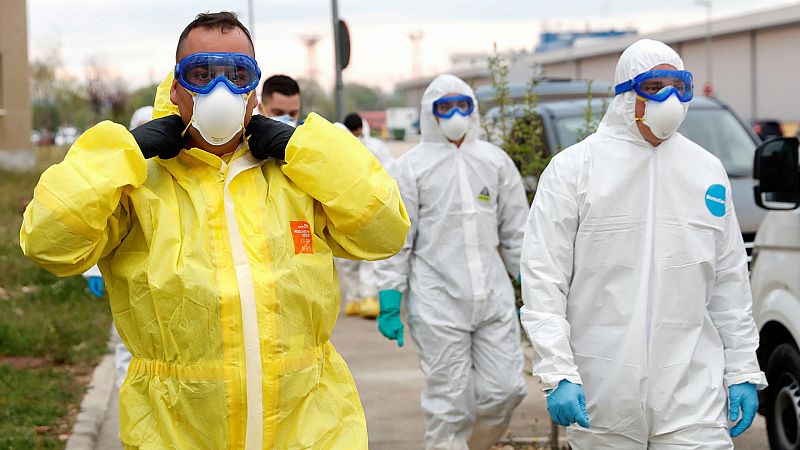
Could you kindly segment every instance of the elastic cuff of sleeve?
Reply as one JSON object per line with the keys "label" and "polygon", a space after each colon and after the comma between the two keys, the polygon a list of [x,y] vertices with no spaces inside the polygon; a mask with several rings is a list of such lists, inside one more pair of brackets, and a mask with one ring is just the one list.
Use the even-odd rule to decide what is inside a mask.
{"label": "elastic cuff of sleeve", "polygon": [[762,390],[766,388],[768,384],[765,374],[762,372],[751,374],[744,374],[732,376],[725,376],[725,383],[728,388],[735,385],[745,383],[749,383],[755,385],[757,390]]}
{"label": "elastic cuff of sleeve", "polygon": [[379,292],[379,296],[380,310],[384,311],[393,309],[400,310],[401,300],[402,296],[401,292],[394,290],[384,290]]}

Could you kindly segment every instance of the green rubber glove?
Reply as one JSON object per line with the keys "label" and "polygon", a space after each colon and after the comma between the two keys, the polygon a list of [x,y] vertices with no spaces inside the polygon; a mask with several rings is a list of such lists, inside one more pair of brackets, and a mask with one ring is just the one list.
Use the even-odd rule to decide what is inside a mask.
{"label": "green rubber glove", "polygon": [[402,347],[404,343],[403,332],[404,327],[400,317],[400,309],[402,294],[396,290],[383,290],[379,292],[380,313],[377,319],[379,331],[387,338],[391,340],[396,340],[398,347]]}

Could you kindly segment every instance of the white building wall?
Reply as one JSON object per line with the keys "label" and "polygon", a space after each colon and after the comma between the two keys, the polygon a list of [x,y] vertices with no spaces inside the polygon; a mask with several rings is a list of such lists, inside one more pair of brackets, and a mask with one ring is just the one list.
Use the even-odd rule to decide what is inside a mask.
{"label": "white building wall", "polygon": [[577,67],[575,61],[566,61],[553,64],[550,64],[543,66],[542,76],[553,78],[577,78]]}
{"label": "white building wall", "polygon": [[620,54],[607,54],[581,60],[579,77],[585,79],[603,81],[613,84],[616,65],[619,58]]}
{"label": "white building wall", "polygon": [[756,111],[759,118],[776,118],[781,121],[788,122],[800,122],[800,57],[800,48],[800,23],[790,26],[758,31],[755,38],[756,56],[755,60]]}

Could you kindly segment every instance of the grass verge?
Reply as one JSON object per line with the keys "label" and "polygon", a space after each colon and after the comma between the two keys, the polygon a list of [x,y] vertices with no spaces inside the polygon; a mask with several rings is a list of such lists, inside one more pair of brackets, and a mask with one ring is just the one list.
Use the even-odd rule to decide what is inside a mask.
{"label": "grass verge", "polygon": [[[58,449],[63,447],[94,366],[105,351],[111,319],[107,299],[94,299],[88,292],[85,281],[80,277],[58,279],[24,257],[19,246],[19,232],[24,208],[31,197],[40,174],[0,172],[0,449]],[[37,149],[38,165],[42,169],[63,158],[64,151],[56,148]]]}

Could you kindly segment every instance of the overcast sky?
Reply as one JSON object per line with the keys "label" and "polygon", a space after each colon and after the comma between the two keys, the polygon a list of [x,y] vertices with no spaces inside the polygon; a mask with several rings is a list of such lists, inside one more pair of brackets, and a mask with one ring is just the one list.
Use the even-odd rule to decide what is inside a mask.
{"label": "overcast sky", "polygon": [[[345,80],[391,89],[396,82],[411,78],[413,49],[407,34],[417,31],[426,33],[422,41],[422,74],[440,73],[450,67],[449,55],[460,52],[490,52],[495,42],[501,50],[533,49],[543,28],[555,31],[633,27],[643,33],[705,21],[705,8],[692,0],[665,0],[658,2],[622,0],[462,0],[339,0],[339,14],[348,23],[352,42],[351,65],[344,73]],[[114,1],[80,0],[28,0],[29,54],[32,59],[40,58],[51,49],[59,49],[66,71],[80,79],[86,59],[93,58],[107,64],[134,87],[159,80],[174,66],[174,54],[178,35],[198,12],[226,10],[237,12],[244,25],[249,26],[247,0],[200,0],[179,2],[167,0]],[[330,0],[254,0],[255,40],[257,60],[265,77],[276,72],[304,78],[308,70],[306,49],[301,40],[301,35],[320,35],[316,56],[319,80],[326,89],[333,83],[333,50]],[[716,19],[799,2],[783,0],[713,0],[713,14]]]}

